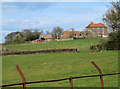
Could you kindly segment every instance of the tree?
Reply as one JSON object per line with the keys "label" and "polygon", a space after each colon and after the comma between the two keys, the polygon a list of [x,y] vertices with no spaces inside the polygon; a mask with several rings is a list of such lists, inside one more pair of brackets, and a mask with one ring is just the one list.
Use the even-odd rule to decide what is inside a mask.
{"label": "tree", "polygon": [[58,39],[60,39],[60,37],[63,33],[63,29],[59,27],[56,27],[52,30],[52,34],[53,38]]}
{"label": "tree", "polygon": [[110,7],[103,17],[103,21],[107,23],[108,27],[112,29],[113,32],[118,31],[118,30],[120,27],[119,28],[120,22],[120,1],[118,2],[111,2],[112,6],[113,7]]}
{"label": "tree", "polygon": [[23,32],[25,39],[25,41],[30,41],[34,39],[32,34],[32,30],[30,29],[25,29],[21,32]]}
{"label": "tree", "polygon": [[67,38],[74,38],[75,36],[75,32],[73,28],[70,30],[72,30],[70,34],[69,32],[69,36],[68,34]]}
{"label": "tree", "polygon": [[109,9],[105,14],[103,18],[103,22],[104,20],[108,25],[110,29],[111,27],[112,31],[109,35],[107,40],[108,40],[106,44],[107,44],[106,47],[110,49],[110,48],[113,49],[120,49],[119,47],[120,47],[119,41],[120,39],[120,1],[116,2],[112,2],[111,1],[112,7],[109,8]]}
{"label": "tree", "polygon": [[50,33],[49,30],[45,31],[46,36],[47,35],[51,34]]}
{"label": "tree", "polygon": [[34,29],[25,29],[21,32],[18,31],[14,32],[13,32],[9,34],[5,37],[5,43],[8,43],[6,44],[11,43],[22,43],[26,41],[29,41],[39,39],[39,36],[43,34],[43,31],[42,30]]}
{"label": "tree", "polygon": [[43,30],[40,30],[36,29],[34,30],[33,31],[34,39],[39,39],[40,35],[44,34],[43,33]]}
{"label": "tree", "polygon": [[16,32],[12,32],[8,34],[5,38],[5,43],[14,43],[14,39],[17,37],[18,38],[19,36],[19,38],[23,36],[23,34],[21,32],[17,31]]}
{"label": "tree", "polygon": [[42,30],[34,29],[24,29],[23,32],[25,39],[25,41],[31,41],[32,40],[39,39],[40,35],[44,33],[43,32]]}
{"label": "tree", "polygon": [[92,37],[92,31],[90,29],[86,28],[83,30],[85,30],[87,37],[87,38]]}
{"label": "tree", "polygon": [[98,45],[95,45],[90,48],[93,48],[91,49],[96,48],[100,50],[120,50],[120,42],[119,44],[120,36],[120,2],[111,2],[112,6],[112,8],[111,6],[105,14],[103,18],[103,22],[104,20],[107,24],[110,29],[111,27],[112,32],[110,34],[109,32],[109,36],[105,39],[102,39],[99,43]]}

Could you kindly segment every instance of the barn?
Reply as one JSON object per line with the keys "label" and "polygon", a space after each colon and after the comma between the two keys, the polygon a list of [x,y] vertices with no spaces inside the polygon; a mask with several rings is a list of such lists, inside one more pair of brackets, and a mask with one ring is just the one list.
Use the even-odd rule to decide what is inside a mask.
{"label": "barn", "polygon": [[51,41],[53,39],[52,35],[41,35],[40,39],[42,40],[40,41]]}

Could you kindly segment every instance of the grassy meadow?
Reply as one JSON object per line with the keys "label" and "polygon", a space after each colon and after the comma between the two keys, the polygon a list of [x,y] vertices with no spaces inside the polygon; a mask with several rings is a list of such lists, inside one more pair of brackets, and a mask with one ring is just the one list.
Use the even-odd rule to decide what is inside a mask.
{"label": "grassy meadow", "polygon": [[76,40],[62,41],[46,42],[42,43],[27,43],[23,44],[11,45],[7,45],[2,47],[7,49],[14,50],[34,50],[45,49],[49,49],[64,48],[79,48],[81,52],[88,52],[89,50],[89,46],[93,44],[97,44],[95,43],[98,42],[98,39],[83,39],[79,40]]}
{"label": "grassy meadow", "polygon": [[[31,54],[22,55],[8,56],[3,56],[2,59],[2,67],[3,65],[2,76],[3,80],[2,81],[3,84],[17,83],[22,82],[21,78],[19,74],[16,69],[16,65],[17,63],[23,72],[26,78],[26,81],[32,81],[49,80],[54,79],[65,78],[71,76],[75,77],[76,76],[90,75],[95,74],[99,74],[95,67],[91,64],[91,61],[93,61],[102,69],[103,73],[113,73],[118,72],[118,52],[116,51],[108,51],[93,53],[89,53],[89,46],[97,43],[99,39],[80,39],[82,40],[77,40],[65,41],[57,42],[37,43],[33,44],[25,43],[27,44],[9,45],[3,46],[3,48],[5,48],[13,50],[35,50],[44,49],[63,48],[79,48],[80,52],[81,53],[51,53]],[[73,80],[73,86],[76,87],[100,87],[100,79],[99,77],[95,77],[93,78],[87,78],[77,79]],[[27,87],[70,87],[69,80],[65,80],[67,81],[64,81],[48,83],[28,84]],[[114,75],[112,76],[104,76],[104,86],[107,87],[117,87],[118,85],[118,75]]]}

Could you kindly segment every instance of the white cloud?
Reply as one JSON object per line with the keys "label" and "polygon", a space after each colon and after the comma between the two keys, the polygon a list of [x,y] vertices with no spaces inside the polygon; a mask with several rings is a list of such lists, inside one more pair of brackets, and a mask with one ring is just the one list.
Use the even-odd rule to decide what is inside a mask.
{"label": "white cloud", "polygon": [[15,22],[15,20],[14,19],[10,19],[10,22]]}
{"label": "white cloud", "polygon": [[1,21],[0,25],[4,26],[8,24],[15,24],[15,19],[8,19],[6,20],[2,20],[2,23]]}
{"label": "white cloud", "polygon": [[[27,20],[18,24],[20,28],[24,29],[27,28],[35,28],[46,27],[56,25],[60,24],[59,23],[52,21],[36,21],[38,22],[30,21]],[[26,22],[27,22],[27,23],[26,24]]]}
{"label": "white cloud", "polygon": [[10,5],[2,4],[2,8],[13,9],[19,7],[16,5]]}
{"label": "white cloud", "polygon": [[24,20],[24,22],[29,22],[29,20]]}

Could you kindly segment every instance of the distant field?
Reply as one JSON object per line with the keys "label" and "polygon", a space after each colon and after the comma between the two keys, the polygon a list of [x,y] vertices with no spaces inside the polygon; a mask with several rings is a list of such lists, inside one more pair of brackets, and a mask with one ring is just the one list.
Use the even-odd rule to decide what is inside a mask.
{"label": "distant field", "polygon": [[4,48],[14,50],[34,50],[45,49],[49,49],[64,48],[79,48],[81,52],[88,52],[90,44],[91,45],[92,44],[96,44],[98,41],[98,39],[80,39],[82,40],[77,40],[63,41],[56,41],[52,42],[38,43],[31,43],[33,44],[29,43],[22,44],[12,45],[8,45],[2,47]]}
{"label": "distant field", "polygon": [[[98,39],[81,39],[83,40],[78,40],[59,42],[54,42],[31,44],[22,44],[13,46],[11,45],[3,46],[7,48],[7,49],[24,50],[31,50],[40,49],[59,48],[67,48],[72,47],[70,48],[76,47],[80,49],[80,53],[51,53],[33,54],[25,55],[7,56],[3,56],[3,60],[2,58],[3,64],[3,70],[2,75],[3,73],[3,79],[2,83],[4,84],[17,83],[22,82],[21,78],[15,67],[17,63],[23,72],[26,78],[26,81],[30,81],[47,80],[54,79],[65,78],[71,76],[79,76],[86,75],[99,74],[95,67],[91,64],[91,61],[95,61],[96,64],[102,69],[103,73],[113,73],[118,72],[118,52],[116,51],[109,51],[94,53],[90,53],[88,52],[89,46],[98,42]],[[89,78],[77,79],[73,80],[73,83],[74,87],[100,87],[100,81],[99,77],[95,77],[97,78]],[[69,87],[70,85],[68,79],[67,81],[63,81],[59,82],[50,83],[32,84],[26,86],[28,87]],[[105,87],[117,87],[118,85],[118,75],[114,75],[112,76],[104,76],[104,83]]]}

